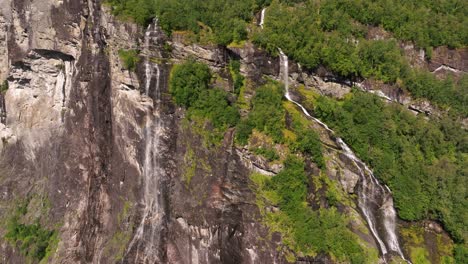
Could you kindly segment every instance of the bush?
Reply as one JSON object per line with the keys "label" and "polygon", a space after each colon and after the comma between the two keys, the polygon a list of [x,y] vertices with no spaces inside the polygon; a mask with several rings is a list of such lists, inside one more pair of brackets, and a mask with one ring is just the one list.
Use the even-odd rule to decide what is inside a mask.
{"label": "bush", "polygon": [[159,18],[160,24],[165,31],[170,34],[174,31],[185,30],[191,31],[197,34],[199,38],[202,38],[204,27],[207,27],[214,32],[214,41],[218,44],[222,44],[226,45],[232,42],[238,42],[247,39],[247,25],[251,20],[254,14],[265,1],[251,0],[228,0],[224,1],[214,0],[197,1],[189,0],[108,0],[114,14],[124,18],[130,18],[141,25],[147,25],[155,17]]}
{"label": "bush", "polygon": [[[429,51],[434,47],[444,45],[459,47],[468,45],[468,31],[464,19],[468,6],[460,0],[443,3],[439,1],[406,1],[397,5],[392,1],[358,1],[336,0],[316,1],[305,0],[303,1],[272,1],[266,14],[265,28],[254,33],[253,41],[275,55],[279,47],[294,60],[309,68],[314,68],[323,65],[337,75],[353,80],[357,78],[369,78],[403,86],[417,98],[425,98],[442,107],[449,109],[454,113],[466,117],[468,113],[467,81],[454,82],[437,80],[430,72],[412,71],[396,40],[366,40],[366,25],[381,26],[394,33],[398,39],[414,41],[419,47]],[[445,24],[449,21],[454,24],[449,27]]]}
{"label": "bush", "polygon": [[282,132],[285,127],[284,116],[285,113],[282,104],[282,89],[280,85],[275,83],[269,83],[257,89],[254,97],[252,101],[252,109],[248,116],[248,120],[241,122],[241,127],[238,128],[237,138],[239,142],[245,142],[254,127],[259,131],[263,132],[272,137],[274,141],[278,143],[283,141],[283,136]]}
{"label": "bush", "polygon": [[310,129],[306,129],[308,130],[301,131],[298,137],[297,141],[298,145],[298,149],[303,153],[307,155],[311,156],[313,162],[317,164],[321,169],[325,168],[325,163],[322,152],[322,145],[319,137],[317,133]]}
{"label": "bush", "polygon": [[452,120],[446,118],[440,122],[433,120],[429,122],[420,117],[416,117],[401,106],[396,104],[386,105],[375,95],[355,91],[351,97],[340,103],[324,98],[317,100],[315,104],[315,112],[318,117],[327,123],[353,148],[357,155],[372,167],[377,177],[384,182],[392,189],[397,210],[400,217],[406,220],[419,220],[429,218],[441,221],[446,229],[457,242],[466,241],[467,219],[464,214],[466,205],[466,190],[463,186],[467,186],[466,169],[468,162],[465,156],[467,132]]}
{"label": "bush", "polygon": [[233,81],[234,94],[239,95],[241,89],[244,84],[244,82],[245,78],[241,75],[240,70],[240,62],[237,60],[230,60],[229,65],[230,70]]}
{"label": "bush", "polygon": [[171,77],[170,82],[170,90],[175,100],[176,104],[183,106],[187,108],[191,106],[198,100],[201,93],[209,88],[211,78],[211,74],[210,70],[207,65],[193,61],[194,60],[190,60],[182,64],[174,66]]}
{"label": "bush", "polygon": [[216,89],[211,89],[202,91],[199,96],[199,99],[193,103],[193,107],[189,108],[191,112],[207,118],[211,121],[214,127],[218,128],[222,128],[225,126],[229,127],[234,126],[238,123],[239,117],[238,110],[234,106],[230,105],[227,99],[227,95],[224,91],[214,88]]}
{"label": "bush", "polygon": [[238,123],[240,116],[237,108],[230,103],[227,97],[227,93],[218,88],[210,88],[211,74],[209,67],[204,64],[190,60],[179,65],[174,66],[170,80],[170,91],[174,99],[176,104],[187,108],[189,117],[194,115],[208,119],[215,128],[221,130],[234,126]]}
{"label": "bush", "polygon": [[280,158],[279,156],[274,149],[270,148],[266,148],[260,147],[253,150],[256,155],[260,155],[264,157],[269,161],[272,161],[277,160]]}
{"label": "bush", "polygon": [[458,264],[467,263],[468,261],[468,248],[467,246],[462,244],[457,244],[459,245],[455,245],[454,250],[454,255],[455,263]]}
{"label": "bush", "polygon": [[12,217],[8,220],[6,230],[5,239],[11,243],[11,245],[19,247],[21,254],[28,258],[35,260],[40,261],[50,254],[57,241],[57,233],[53,230],[49,230],[42,227],[38,221],[33,224],[24,224],[20,222],[22,216],[26,214],[27,210],[24,205],[20,205]]}
{"label": "bush", "polygon": [[9,86],[8,81],[6,80],[1,84],[0,85],[0,93],[4,93],[8,90]]}
{"label": "bush", "polygon": [[124,69],[131,71],[135,71],[136,69],[136,67],[140,59],[138,56],[139,52],[136,50],[119,50],[118,53],[121,61],[122,61]]}
{"label": "bush", "polygon": [[276,197],[275,201],[269,200],[279,206],[280,212],[275,212],[267,213],[268,223],[276,227],[280,227],[280,231],[286,240],[290,242],[286,244],[296,252],[300,252],[307,255],[316,255],[313,253],[329,253],[340,261],[355,263],[364,263],[365,257],[363,250],[359,244],[355,235],[347,229],[347,220],[337,212],[336,208],[326,209],[321,209],[318,211],[313,211],[308,207],[306,198],[307,198],[309,180],[304,169],[304,162],[296,157],[291,156],[284,162],[285,167],[281,172],[271,178],[266,180],[263,186],[259,185],[257,192],[270,194],[270,197]]}

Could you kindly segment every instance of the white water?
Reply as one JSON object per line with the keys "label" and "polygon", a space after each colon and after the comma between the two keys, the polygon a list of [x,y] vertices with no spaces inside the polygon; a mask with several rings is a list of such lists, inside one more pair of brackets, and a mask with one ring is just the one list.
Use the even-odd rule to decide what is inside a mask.
{"label": "white water", "polygon": [[[150,25],[145,34],[145,41],[144,43],[146,51],[145,66],[145,92],[144,96],[151,98],[152,79],[155,77],[156,82],[154,86],[154,101],[152,110],[147,116],[144,131],[144,140],[145,144],[144,155],[144,159],[142,169],[142,185],[144,189],[142,200],[140,204],[142,207],[142,218],[128,247],[126,254],[127,255],[136,247],[134,263],[160,263],[159,250],[164,217],[164,209],[162,205],[161,188],[160,186],[162,171],[159,164],[160,158],[159,151],[162,128],[161,118],[159,117],[160,91],[160,67],[150,61],[150,41],[156,33],[156,25]],[[154,70],[156,70],[156,75],[154,76]]]}
{"label": "white water", "polygon": [[[396,233],[396,213],[393,206],[393,201],[390,190],[387,186],[384,187],[380,184],[366,164],[359,159],[345,142],[340,138],[336,136],[336,142],[342,149],[344,154],[351,160],[358,170],[361,182],[360,189],[357,193],[358,195],[358,206],[362,212],[368,224],[369,228],[376,240],[383,256],[391,252],[395,253],[405,259],[398,241],[398,237]],[[288,58],[280,48],[280,66],[283,76],[282,76],[285,86],[285,95],[286,99],[295,104],[302,110],[305,115],[321,125],[332,134],[335,132],[318,119],[310,115],[306,109],[302,105],[291,98],[289,91],[289,75],[288,71],[289,65]],[[378,219],[381,219],[381,229],[377,228]]]}
{"label": "white water", "polygon": [[259,26],[263,29],[264,22],[265,16],[266,8],[263,8],[261,12],[261,16]]}
{"label": "white water", "polygon": [[455,73],[459,73],[461,71],[459,70],[458,70],[452,67],[446,65],[442,65],[440,66],[433,71],[431,72],[434,73],[435,73],[442,70],[450,71]]}

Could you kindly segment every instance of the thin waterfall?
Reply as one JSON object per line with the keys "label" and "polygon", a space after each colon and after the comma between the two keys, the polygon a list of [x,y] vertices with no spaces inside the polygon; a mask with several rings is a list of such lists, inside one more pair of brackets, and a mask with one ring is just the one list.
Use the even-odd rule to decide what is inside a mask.
{"label": "thin waterfall", "polygon": [[[370,230],[377,242],[381,252],[384,257],[390,252],[398,254],[401,258],[405,259],[400,246],[396,232],[396,213],[393,204],[393,200],[390,189],[386,185],[382,186],[367,165],[358,158],[347,144],[341,138],[336,137],[335,141],[341,148],[343,152],[353,163],[359,172],[360,180],[360,184],[358,184],[358,206],[368,224]],[[310,115],[304,106],[292,99],[289,92],[289,72],[288,74],[289,65],[288,58],[280,48],[280,69],[285,86],[285,96],[287,100],[297,105],[303,112],[306,116],[312,119],[323,127],[333,135],[336,134],[329,127],[318,119]]]}
{"label": "thin waterfall", "polygon": [[[160,262],[159,252],[164,218],[164,209],[162,204],[161,183],[162,170],[160,166],[160,155],[159,150],[162,131],[162,123],[159,114],[161,98],[160,83],[161,70],[159,65],[151,63],[150,54],[150,41],[154,41],[155,36],[157,36],[156,26],[157,20],[153,25],[149,25],[145,33],[144,47],[145,51],[145,79],[144,96],[153,99],[153,106],[150,113],[147,116],[144,131],[144,157],[142,169],[142,184],[144,192],[140,204],[142,212],[141,220],[127,249],[126,256],[135,249],[134,263],[148,263]],[[154,76],[155,82],[152,82]]]}
{"label": "thin waterfall", "polygon": [[266,8],[263,8],[261,12],[261,14],[259,26],[263,29],[264,22],[266,10]]}

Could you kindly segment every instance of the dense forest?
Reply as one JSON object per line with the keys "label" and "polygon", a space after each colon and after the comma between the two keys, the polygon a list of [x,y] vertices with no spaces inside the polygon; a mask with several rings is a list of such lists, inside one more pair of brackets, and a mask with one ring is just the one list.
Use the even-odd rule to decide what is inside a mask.
{"label": "dense forest", "polygon": [[352,96],[340,102],[324,97],[318,98],[314,104],[316,116],[329,124],[349,143],[362,159],[372,166],[376,175],[390,186],[394,193],[395,201],[400,217],[407,220],[418,220],[427,218],[438,219],[442,221],[449,232],[460,242],[466,239],[466,197],[460,194],[466,193],[468,160],[465,154],[468,152],[467,133],[449,118],[444,119],[439,122],[429,122],[421,117],[416,117],[398,104],[385,105],[377,96],[355,91]]}
{"label": "dense forest", "polygon": [[[372,167],[378,177],[392,189],[398,214],[402,219],[410,221],[428,219],[439,220],[459,245],[454,249],[459,263],[466,263],[468,252],[466,247],[468,222],[466,193],[468,160],[468,135],[455,120],[468,116],[468,77],[439,79],[425,70],[412,67],[400,48],[402,42],[408,41],[425,50],[426,59],[430,61],[433,48],[444,45],[453,48],[468,47],[468,2],[461,0],[444,1],[388,0],[382,1],[360,0],[295,0],[229,0],[225,1],[211,0],[202,1],[182,0],[109,0],[113,13],[146,26],[156,16],[161,26],[169,35],[179,31],[192,34],[194,41],[222,45],[239,44],[248,39],[275,56],[280,48],[292,59],[309,69],[324,66],[338,76],[354,81],[369,79],[397,86],[407,91],[415,98],[425,98],[448,112],[439,119],[429,121],[421,117],[416,117],[399,105],[383,103],[378,97],[356,91],[341,101],[323,97],[314,98],[308,102],[316,116],[335,129],[366,163]],[[193,62],[175,67],[170,84],[176,103],[187,108],[192,118],[204,118],[211,121],[216,129],[223,131],[229,127],[236,127],[236,142],[241,145],[247,144],[252,133],[263,133],[279,144],[286,144],[292,153],[306,155],[322,169],[325,165],[318,136],[301,121],[296,121],[288,127],[284,120],[289,110],[284,106],[283,91],[279,84],[272,82],[256,89],[255,95],[248,106],[249,114],[241,119],[237,103],[230,101],[227,93],[210,86],[211,74],[207,66]],[[361,262],[363,251],[343,228],[346,221],[331,211],[312,212],[298,205],[304,203],[304,161],[290,157],[285,161],[286,169],[272,180],[256,177],[260,193],[274,194],[274,201],[286,215],[285,219],[269,219],[279,225],[284,225],[296,230],[293,246],[303,251],[329,251],[339,259]],[[301,234],[324,228],[315,219],[332,219],[336,225],[334,230],[346,238],[338,247],[338,241],[307,241]],[[230,66],[235,84],[235,96],[239,96],[243,80],[237,62]],[[390,39],[373,39],[368,36],[368,27],[381,27],[391,34]],[[255,15],[267,6],[264,29],[251,25]],[[271,149],[262,149],[255,152],[272,160],[281,158]],[[297,224],[298,218],[309,219],[310,226]],[[311,249],[303,248],[305,244],[313,245]],[[347,250],[345,254],[333,246]],[[332,245],[327,248],[322,242]]]}
{"label": "dense forest", "polygon": [[[393,84],[397,84],[418,98],[426,98],[443,108],[450,109],[453,113],[467,116],[468,92],[467,77],[458,81],[450,79],[441,81],[424,71],[411,68],[395,40],[366,40],[367,26],[380,26],[392,33],[397,39],[411,41],[426,51],[426,56],[430,58],[433,47],[444,45],[451,47],[468,46],[468,22],[465,18],[468,14],[468,4],[464,1],[383,1],[325,1],[231,0],[227,1],[153,0],[108,0],[115,14],[125,18],[133,19],[144,26],[157,16],[162,28],[169,34],[175,31],[184,31],[194,33],[196,41],[226,45],[241,42],[251,37],[253,41],[273,54],[277,54],[277,48],[281,47],[291,58],[311,69],[324,65],[336,74],[348,78],[370,78]],[[257,11],[268,5],[264,30],[252,32],[249,37],[248,25]]]}

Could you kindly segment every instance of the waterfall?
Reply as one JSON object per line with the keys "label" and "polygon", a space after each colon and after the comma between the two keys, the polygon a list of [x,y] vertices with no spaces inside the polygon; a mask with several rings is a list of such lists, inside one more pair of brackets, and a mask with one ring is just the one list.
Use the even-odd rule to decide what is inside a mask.
{"label": "waterfall", "polygon": [[434,73],[435,73],[442,70],[450,71],[454,73],[458,73],[461,71],[450,66],[442,64],[442,65],[437,68],[431,72]]}
{"label": "waterfall", "polygon": [[[150,59],[150,40],[154,42],[154,37],[157,36],[156,26],[157,20],[153,25],[149,25],[145,33],[144,47],[145,49],[145,79],[144,96],[153,98],[153,106],[152,110],[147,116],[144,131],[144,157],[142,169],[142,184],[144,192],[140,205],[142,208],[142,213],[141,220],[127,249],[126,256],[130,253],[132,249],[136,249],[134,260],[135,263],[158,263],[162,261],[159,256],[161,237],[161,233],[163,229],[164,219],[164,211],[162,199],[161,184],[161,180],[163,171],[160,166],[160,139],[162,132],[162,123],[159,114],[161,98],[160,83],[161,70],[159,64],[153,64]],[[155,80],[154,91],[151,90],[153,76]],[[156,74],[154,77],[154,70],[156,70]]]}
{"label": "waterfall", "polygon": [[261,14],[259,26],[263,29],[264,22],[265,16],[266,8],[263,8],[261,12]]}
{"label": "waterfall", "polygon": [[[386,185],[382,186],[367,165],[358,158],[347,144],[341,138],[336,137],[336,142],[341,148],[343,152],[353,163],[359,172],[360,180],[357,193],[358,197],[358,206],[368,224],[370,230],[376,241],[385,260],[385,256],[389,253],[395,253],[405,260],[403,253],[399,244],[398,237],[396,233],[396,213],[393,204],[393,200],[390,189]],[[280,68],[282,73],[282,77],[285,85],[285,98],[299,107],[306,116],[312,119],[323,127],[333,135],[336,134],[329,127],[318,119],[310,115],[304,106],[292,99],[289,92],[289,72],[288,74],[289,65],[288,58],[280,48]]]}

